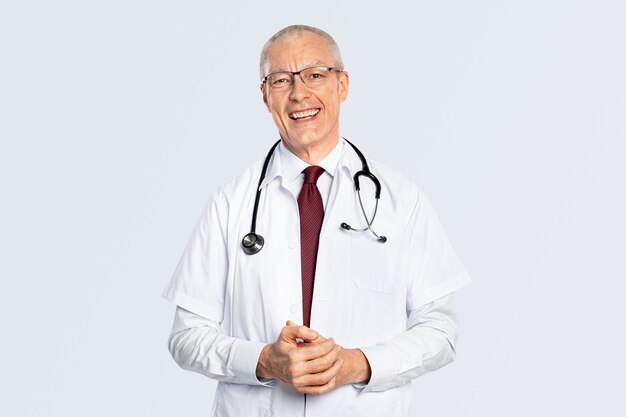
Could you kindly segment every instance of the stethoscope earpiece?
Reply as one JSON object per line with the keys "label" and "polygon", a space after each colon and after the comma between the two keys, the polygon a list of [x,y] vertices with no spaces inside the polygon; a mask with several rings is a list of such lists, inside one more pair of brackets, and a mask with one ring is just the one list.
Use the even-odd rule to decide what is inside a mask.
{"label": "stethoscope earpiece", "polygon": [[246,234],[242,240],[243,249],[246,254],[251,255],[258,253],[263,247],[264,243],[264,238],[260,235],[252,232],[247,234]]}
{"label": "stethoscope earpiece", "polygon": [[[378,235],[371,229],[371,223],[369,223],[367,228],[359,229],[354,228],[348,224],[344,222],[339,226],[343,229],[347,231],[351,231],[362,232],[369,230],[377,239],[376,240],[381,243],[385,243],[388,240],[386,236]],[[367,221],[367,216],[366,219]]]}

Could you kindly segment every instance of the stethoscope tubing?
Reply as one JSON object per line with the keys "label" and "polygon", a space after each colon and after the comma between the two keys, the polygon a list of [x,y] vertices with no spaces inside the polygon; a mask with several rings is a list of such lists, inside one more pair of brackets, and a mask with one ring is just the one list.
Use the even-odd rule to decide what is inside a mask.
{"label": "stethoscope tubing", "polygon": [[[344,138],[344,139],[354,150],[357,154],[362,164],[362,169],[353,175],[353,177],[361,211],[366,222],[367,227],[363,228],[354,228],[344,222],[339,226],[343,229],[349,231],[362,232],[369,231],[376,237],[379,242],[384,243],[388,240],[386,237],[377,234],[371,227],[376,217],[381,191],[381,186],[379,180],[370,170],[366,159],[360,150],[351,142]],[[243,237],[242,242],[243,249],[246,254],[251,255],[258,253],[263,247],[265,242],[263,237],[256,233],[256,223],[261,191],[261,184],[265,178],[269,162],[274,152],[280,141],[279,139],[270,149],[265,159],[257,187],[255,198],[250,232]],[[376,189],[375,194],[375,206],[374,213],[371,220],[367,217],[361,197],[360,190],[360,177],[365,176],[374,183]]]}

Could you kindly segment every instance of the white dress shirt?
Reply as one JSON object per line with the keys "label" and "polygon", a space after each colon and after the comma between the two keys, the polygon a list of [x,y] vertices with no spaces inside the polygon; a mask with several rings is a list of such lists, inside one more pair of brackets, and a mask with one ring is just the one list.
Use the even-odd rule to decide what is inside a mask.
{"label": "white dress shirt", "polygon": [[[241,248],[241,239],[248,233],[262,161],[256,163],[213,193],[192,235],[181,260],[162,296],[178,306],[169,342],[170,353],[182,368],[201,373],[219,381],[213,409],[214,416],[364,416],[408,416],[411,408],[410,380],[452,362],[458,333],[456,318],[452,308],[452,293],[469,282],[469,278],[455,254],[426,196],[412,181],[369,159],[370,170],[380,179],[382,191],[374,229],[389,239],[381,244],[368,232],[360,233],[343,230],[338,226],[344,221],[355,227],[364,227],[365,223],[354,188],[353,174],[362,169],[359,157],[343,139],[320,164],[326,171],[317,182],[326,209],[320,237],[310,327],[346,348],[360,348],[371,366],[371,378],[366,385],[345,385],[321,396],[303,396],[281,381],[258,381],[256,367],[261,350],[268,343],[273,343],[288,319],[302,323],[299,222],[297,197],[303,181],[302,171],[307,165],[281,146],[273,154],[263,183],[257,219],[257,232],[265,237],[265,247],[256,255],[246,255]],[[361,179],[361,192],[366,211],[371,214],[374,204],[374,188],[368,179]]]}
{"label": "white dress shirt", "polygon": [[[280,156],[283,179],[284,186],[292,192],[296,200],[303,185],[304,181],[304,177],[303,170],[310,165],[298,157],[285,148],[281,142],[277,148]],[[326,209],[331,187],[335,172],[341,158],[345,144],[344,140],[340,140],[330,153],[324,159],[317,164],[324,169],[324,173],[318,178],[317,185],[321,195],[323,202],[324,209]]]}

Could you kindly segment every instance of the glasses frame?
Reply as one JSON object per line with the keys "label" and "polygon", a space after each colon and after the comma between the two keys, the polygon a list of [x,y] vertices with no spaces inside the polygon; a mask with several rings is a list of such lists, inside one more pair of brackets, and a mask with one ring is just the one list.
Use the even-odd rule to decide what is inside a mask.
{"label": "glasses frame", "polygon": [[[262,81],[261,85],[264,85],[270,76],[280,73],[287,73],[292,74],[292,79],[291,84],[287,87],[292,87],[295,82],[295,76],[298,75],[304,85],[310,88],[306,83],[303,78],[301,74],[303,72],[314,68],[323,69],[327,70],[328,72],[333,71],[341,72],[345,71],[336,67],[331,67],[320,65],[322,66],[313,66],[301,69],[302,70],[294,72],[290,71],[276,71],[269,74],[264,77]],[[272,85],[269,85],[269,88],[272,89]]]}

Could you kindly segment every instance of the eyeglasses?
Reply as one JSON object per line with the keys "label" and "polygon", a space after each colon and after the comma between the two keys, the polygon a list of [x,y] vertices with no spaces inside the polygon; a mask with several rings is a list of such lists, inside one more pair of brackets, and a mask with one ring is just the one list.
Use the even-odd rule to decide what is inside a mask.
{"label": "eyeglasses", "polygon": [[315,88],[324,84],[328,79],[329,73],[332,71],[342,72],[343,70],[330,67],[320,66],[310,67],[296,72],[282,71],[272,73],[268,75],[263,79],[262,84],[266,82],[271,90],[281,90],[286,89],[293,85],[295,79],[295,75],[299,75],[300,78],[305,85],[310,88]]}

